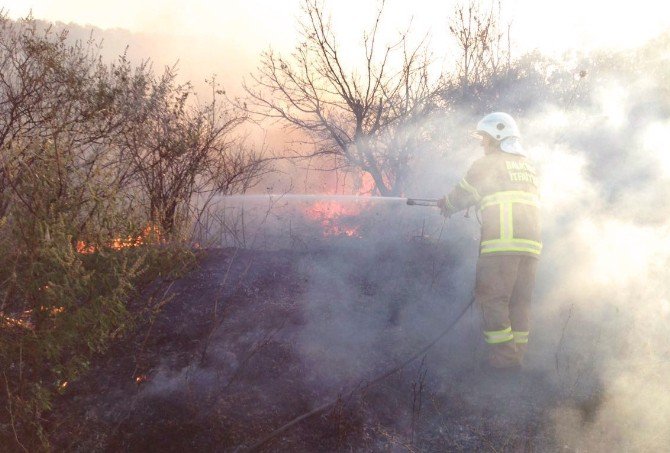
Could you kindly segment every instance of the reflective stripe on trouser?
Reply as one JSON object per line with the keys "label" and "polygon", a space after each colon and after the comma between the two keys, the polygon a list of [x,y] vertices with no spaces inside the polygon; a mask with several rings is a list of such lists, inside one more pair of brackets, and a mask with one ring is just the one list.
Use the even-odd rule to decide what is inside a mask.
{"label": "reflective stripe on trouser", "polygon": [[[511,255],[482,255],[478,261],[475,294],[476,300],[482,312],[485,336],[490,349],[489,361],[492,366],[499,367],[518,365],[523,358],[529,330],[529,311],[538,259],[529,256]],[[503,340],[499,343],[489,341],[492,339]],[[492,337],[489,333],[495,333]]]}
{"label": "reflective stripe on trouser", "polygon": [[490,344],[497,344],[512,341],[514,338],[511,327],[502,330],[496,331],[484,331],[485,341]]}
{"label": "reflective stripe on trouser", "polygon": [[529,332],[525,331],[513,331],[514,341],[516,348],[516,353],[519,364],[522,364],[527,348]]}
{"label": "reflective stripe on trouser", "polygon": [[528,343],[528,339],[529,333],[528,331],[514,331],[512,332],[514,341],[516,344],[524,344]]}

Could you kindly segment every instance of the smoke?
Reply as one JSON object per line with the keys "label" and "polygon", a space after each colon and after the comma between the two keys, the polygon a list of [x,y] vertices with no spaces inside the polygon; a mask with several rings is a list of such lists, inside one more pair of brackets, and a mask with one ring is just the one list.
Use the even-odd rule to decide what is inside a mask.
{"label": "smoke", "polygon": [[[667,391],[670,368],[670,272],[667,265],[670,261],[670,155],[666,149],[670,130],[670,97],[666,85],[667,57],[656,43],[637,51],[584,58],[553,93],[537,89],[518,94],[529,108],[519,111],[515,91],[502,91],[496,110],[513,111],[524,135],[525,148],[541,172],[545,247],[538,272],[527,366],[529,376],[510,391],[504,383],[488,382],[476,364],[484,353],[478,315],[474,311],[426,357],[429,390],[433,395],[460,392],[473,408],[496,407],[496,414],[520,431],[543,420],[537,447],[600,451],[616,446],[627,451],[659,450],[670,443],[670,395]],[[473,287],[479,225],[473,217],[454,216],[445,223],[436,210],[372,204],[354,216],[360,239],[338,242],[333,238],[317,241],[320,231],[300,224],[297,212],[278,214],[268,231],[287,233],[286,219],[292,219],[290,236],[310,251],[294,266],[307,284],[298,301],[305,321],[292,339],[320,399],[333,398],[390,368],[430,341],[469,299]],[[449,191],[482,152],[468,135],[479,116],[464,108],[433,116],[417,127],[430,131],[432,140],[414,165],[415,175],[408,196],[437,197]],[[397,431],[406,430],[410,409],[397,415]],[[446,425],[434,416],[426,424],[440,430]]]}
{"label": "smoke", "polygon": [[[595,57],[584,60],[586,79],[579,75],[547,99],[540,89],[532,109],[516,111],[514,93],[503,92],[506,104],[495,109],[515,112],[528,153],[541,171],[545,247],[538,272],[526,375],[517,385],[488,379],[477,364],[485,353],[477,311],[472,312],[426,356],[427,390],[434,397],[459,394],[472,408],[506,421],[501,431],[516,429],[518,437],[528,436],[528,425],[537,433],[531,440],[536,448],[605,451],[613,446],[626,451],[661,450],[670,443],[670,395],[666,389],[670,373],[670,202],[670,158],[666,146],[670,132],[670,98],[660,64],[668,58],[645,48],[633,53]],[[473,288],[479,226],[473,213],[468,219],[459,214],[445,222],[436,210],[372,203],[349,215],[358,228],[355,238],[323,237],[323,225],[305,215],[305,204],[281,202],[267,216],[267,207],[261,204],[255,217],[248,210],[246,219],[262,232],[249,245],[301,250],[292,269],[306,284],[295,296],[303,320],[286,336],[299,356],[316,405],[360,385],[397,364],[433,339],[469,300]],[[468,134],[479,117],[466,108],[436,115],[419,127],[432,131],[432,140],[415,166],[415,177],[407,192],[409,196],[437,197],[449,191],[481,152]],[[458,425],[461,440],[477,435],[454,414],[448,422],[434,414],[425,416],[424,425],[434,432]],[[394,414],[397,432],[407,432],[413,410],[409,404]],[[389,399],[411,398],[410,388],[386,386],[382,392]],[[225,354],[229,347],[214,343],[211,354],[223,364],[236,362]],[[637,57],[650,52],[657,60],[637,66]],[[408,382],[417,372],[417,364],[404,371]],[[525,91],[522,101],[527,105],[530,94]]]}
{"label": "smoke", "polygon": [[[627,451],[661,450],[670,443],[670,395],[667,390],[670,368],[670,203],[670,155],[666,146],[670,135],[670,96],[666,85],[668,57],[657,43],[668,39],[664,37],[635,52],[593,56],[583,61],[586,81],[576,74],[574,83],[554,99],[537,98],[534,109],[516,113],[530,157],[536,161],[541,172],[545,245],[537,281],[528,368],[543,377],[537,392],[546,391],[554,396],[547,404],[554,447],[601,452],[614,446]],[[477,226],[474,219],[451,218],[438,240],[439,250],[448,261],[438,279],[442,287],[428,291],[415,282],[425,283],[427,269],[402,267],[412,261],[406,254],[393,265],[375,252],[394,240],[388,229],[360,252],[368,261],[362,263],[345,256],[309,259],[303,270],[312,287],[303,300],[309,318],[298,342],[305,362],[324,386],[337,390],[371,377],[370,373],[406,356],[437,333],[459,304],[467,302],[473,281]],[[421,126],[433,131],[439,140],[416,166],[418,171],[409,195],[440,196],[453,186],[480,152],[465,134],[478,119],[470,113],[455,111],[432,118]],[[468,368],[468,361],[479,354],[477,333],[477,322],[471,320],[429,357],[436,388],[455,374],[449,370]],[[376,297],[361,296],[359,275],[377,282]],[[438,225],[438,213],[416,213],[415,221]],[[469,395],[474,404],[483,404],[491,394]],[[538,395],[520,395],[533,403]],[[515,97],[505,92],[511,105]]]}
{"label": "smoke", "polygon": [[[544,177],[543,198],[545,205],[545,249],[537,287],[533,339],[537,346],[531,349],[531,364],[546,370],[553,369],[564,398],[553,411],[557,441],[572,449],[602,452],[614,445],[625,451],[645,451],[662,448],[670,443],[670,429],[665,421],[670,415],[670,396],[664,388],[668,378],[668,338],[670,334],[669,313],[670,211],[667,200],[668,189],[667,152],[663,145],[669,135],[667,93],[657,68],[638,80],[628,81],[629,71],[635,73],[639,67],[602,67],[595,68],[591,102],[579,105],[567,111],[553,108],[533,117],[520,119]],[[656,101],[650,106],[645,94],[656,93]],[[546,141],[558,131],[560,139]]]}
{"label": "smoke", "polygon": [[[435,395],[459,393],[475,408],[494,407],[497,415],[526,425],[533,416],[549,417],[543,426],[551,447],[587,451],[611,450],[613,445],[624,451],[665,450],[670,443],[670,341],[670,150],[670,94],[666,35],[643,48],[620,54],[590,56],[578,61],[576,70],[551,80],[568,80],[557,88],[512,85],[499,91],[501,102],[495,109],[513,113],[524,135],[524,145],[541,172],[545,247],[538,272],[527,366],[530,377],[511,393],[503,383],[485,382],[477,364],[484,352],[478,314],[474,310],[426,357],[428,391]],[[300,251],[290,272],[300,276],[305,288],[290,294],[302,318],[276,337],[291,343],[304,366],[304,378],[317,400],[332,398],[391,368],[435,337],[472,296],[479,227],[473,212],[468,219],[459,214],[445,222],[436,210],[393,204],[367,204],[357,214],[347,214],[358,229],[355,237],[323,237],[323,224],[305,214],[308,203],[279,202],[272,206],[260,201],[242,208],[223,204],[215,217],[205,220],[204,244],[215,235],[219,244],[261,249]],[[415,175],[406,195],[437,198],[451,189],[481,152],[468,133],[483,113],[463,107],[434,115],[417,127],[430,132],[431,140],[413,165]],[[236,321],[226,318],[228,322],[212,335],[206,363],[163,363],[141,393],[148,398],[184,391],[185,382],[206,400],[218,392],[224,395],[250,351],[275,331],[270,319],[254,324],[232,346],[222,332]],[[255,390],[264,404],[281,405],[281,396]],[[445,422],[436,416],[425,424],[438,430],[458,422],[457,417]],[[406,430],[410,408],[396,416],[398,431]],[[220,221],[220,229],[209,231],[210,225]],[[279,278],[269,270],[263,278]]]}

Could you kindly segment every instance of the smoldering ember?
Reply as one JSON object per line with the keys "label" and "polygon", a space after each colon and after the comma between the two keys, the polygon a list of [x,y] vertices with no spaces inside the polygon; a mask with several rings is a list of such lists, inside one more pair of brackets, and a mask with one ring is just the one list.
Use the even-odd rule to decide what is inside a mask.
{"label": "smoldering ember", "polygon": [[640,452],[667,451],[670,442],[670,124],[670,7],[646,0],[600,6],[586,2],[487,2],[287,0],[283,2],[99,2],[14,0],[0,15],[0,452],[180,451]]}

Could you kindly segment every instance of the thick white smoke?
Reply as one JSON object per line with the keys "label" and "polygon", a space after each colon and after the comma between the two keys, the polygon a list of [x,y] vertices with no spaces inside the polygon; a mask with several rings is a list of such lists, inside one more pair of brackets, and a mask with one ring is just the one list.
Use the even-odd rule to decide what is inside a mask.
{"label": "thick white smoke", "polygon": [[[549,408],[550,432],[557,446],[580,451],[609,451],[613,446],[624,451],[664,450],[670,443],[670,395],[667,384],[670,378],[670,204],[667,200],[670,189],[670,100],[659,65],[668,58],[646,49],[658,59],[639,68],[632,66],[637,59],[628,53],[595,63],[586,85],[573,102],[557,104],[538,100],[533,110],[516,114],[528,152],[541,171],[545,246],[537,282],[528,367],[548,379],[548,390],[557,394]],[[376,348],[374,339],[381,335],[387,342],[396,337],[381,333],[389,327],[382,322],[369,323],[334,299],[328,303],[339,311],[331,325],[316,315],[307,326],[303,344],[314,348],[322,340],[316,351],[305,350],[311,367],[334,379],[360,377],[366,364],[364,351]],[[444,138],[425,155],[410,195],[440,196],[452,187],[481,151],[464,137],[477,119],[470,114],[453,113],[432,119],[426,126]],[[449,220],[441,242],[448,249],[460,242],[458,263],[443,278],[458,288],[452,303],[466,299],[472,284],[474,259],[467,246],[476,249],[477,222],[456,217]],[[404,330],[404,346],[389,350],[402,356],[440,327],[434,320],[447,320],[450,313],[445,301],[434,300],[427,305],[415,300],[404,308],[400,323]],[[480,342],[476,336],[456,335],[443,348],[476,348],[467,341]],[[444,367],[458,363],[458,357],[438,353],[433,366]],[[330,347],[343,348],[341,360],[331,362]],[[335,278],[332,270],[326,272],[329,279]],[[346,357],[357,357],[353,364]]]}
{"label": "thick white smoke", "polygon": [[[533,118],[522,118],[531,148],[544,176],[543,192],[546,245],[538,284],[533,341],[538,345],[531,348],[533,366],[547,370],[553,367],[564,393],[564,400],[554,410],[555,431],[559,441],[573,450],[610,451],[612,446],[625,451],[645,451],[662,450],[670,443],[670,394],[667,389],[670,369],[670,284],[670,210],[666,201],[669,188],[667,166],[668,152],[666,144],[670,134],[667,118],[653,111],[651,120],[639,123],[633,115],[639,83],[626,86],[611,72],[608,80],[595,90],[593,105],[564,112],[552,108]],[[559,129],[562,140],[546,142]]]}

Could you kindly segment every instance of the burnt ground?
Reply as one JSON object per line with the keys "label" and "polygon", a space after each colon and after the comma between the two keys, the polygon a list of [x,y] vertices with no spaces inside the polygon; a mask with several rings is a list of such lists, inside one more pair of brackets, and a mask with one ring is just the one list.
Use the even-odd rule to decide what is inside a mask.
{"label": "burnt ground", "polygon": [[201,255],[199,267],[170,286],[171,299],[153,319],[93,362],[89,373],[71,385],[55,404],[50,426],[51,440],[58,451],[241,451],[278,427],[328,401],[338,400],[331,409],[301,422],[262,446],[261,451],[538,451],[559,450],[552,439],[550,413],[561,393],[544,373],[530,371],[518,376],[492,376],[479,366],[482,350],[475,313],[469,313],[454,331],[427,354],[390,377],[349,397],[337,399],[397,364],[430,341],[454,317],[470,294],[463,280],[471,277],[469,270],[457,267],[455,253],[433,244],[404,244],[364,246],[355,243],[308,251],[209,250]]}

